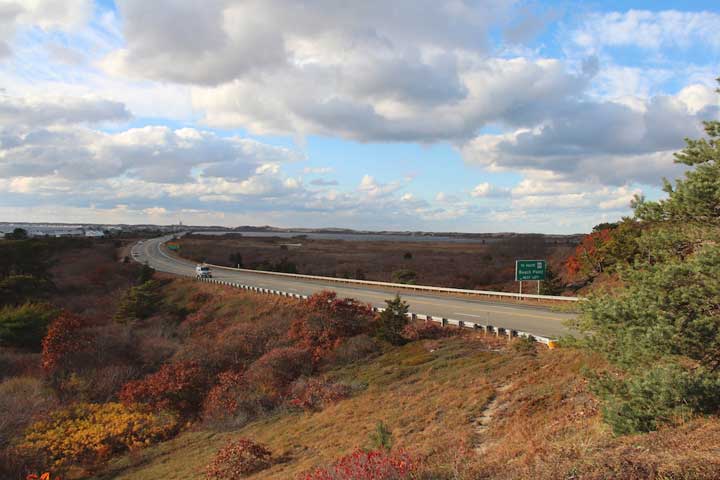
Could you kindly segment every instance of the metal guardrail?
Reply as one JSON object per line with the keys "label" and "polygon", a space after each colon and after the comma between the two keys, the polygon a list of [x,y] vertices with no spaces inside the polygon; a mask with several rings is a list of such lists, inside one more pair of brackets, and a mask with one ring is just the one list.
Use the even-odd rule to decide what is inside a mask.
{"label": "metal guardrail", "polygon": [[[510,339],[517,337],[522,337],[529,338],[549,346],[553,347],[555,343],[553,339],[531,333],[497,326],[481,324],[474,322],[467,321],[416,313],[408,312],[407,315],[410,319],[415,320],[419,319],[438,323],[443,326],[452,325],[461,328],[466,328],[484,332],[487,334],[493,334],[499,337],[506,336]],[[304,295],[248,285],[227,281],[208,278],[196,278],[201,282],[214,284],[236,288],[256,293],[276,295],[284,297],[300,299],[307,299],[308,295]],[[372,307],[373,312],[381,312],[386,309],[379,307]]]}
{"label": "metal guardrail", "polygon": [[384,282],[320,276],[311,275],[264,271],[230,267],[206,263],[206,265],[215,268],[257,274],[262,274],[321,281],[376,286],[392,288],[399,288],[418,291],[428,291],[472,295],[523,299],[532,299],[554,301],[561,301],[576,302],[583,299],[579,297],[553,296],[530,294],[523,294],[508,292],[489,291],[417,285],[403,284]]}

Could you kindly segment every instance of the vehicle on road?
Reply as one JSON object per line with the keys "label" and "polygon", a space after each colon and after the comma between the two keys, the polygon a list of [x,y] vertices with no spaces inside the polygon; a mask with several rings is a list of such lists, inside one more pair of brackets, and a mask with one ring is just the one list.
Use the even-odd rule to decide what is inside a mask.
{"label": "vehicle on road", "polygon": [[210,269],[207,265],[197,265],[195,271],[196,269],[196,278],[212,278],[212,273]]}

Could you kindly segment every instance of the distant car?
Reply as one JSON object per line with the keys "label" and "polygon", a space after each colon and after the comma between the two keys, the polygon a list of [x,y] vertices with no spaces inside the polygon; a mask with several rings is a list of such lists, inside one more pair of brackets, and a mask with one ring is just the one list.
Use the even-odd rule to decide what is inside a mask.
{"label": "distant car", "polygon": [[209,267],[205,265],[197,265],[196,268],[196,278],[212,278],[212,273]]}

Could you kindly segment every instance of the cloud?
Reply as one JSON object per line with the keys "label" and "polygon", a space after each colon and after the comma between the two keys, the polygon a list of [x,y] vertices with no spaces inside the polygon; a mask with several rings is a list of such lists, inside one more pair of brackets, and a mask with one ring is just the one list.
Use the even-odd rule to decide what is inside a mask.
{"label": "cloud", "polygon": [[708,11],[696,12],[685,12],[674,10],[653,11],[641,10],[630,10],[626,12],[591,13],[570,35],[573,42],[587,51],[596,51],[605,47],[629,47],[656,50],[662,48],[676,48],[687,49],[699,44],[711,49],[720,49],[720,14]]}
{"label": "cloud", "polygon": [[129,120],[132,116],[123,103],[98,98],[86,97],[25,97],[21,98],[5,96],[0,96],[0,126],[11,127],[23,126],[35,128],[48,125],[111,122],[120,122]]}
{"label": "cloud", "polygon": [[675,96],[659,95],[643,101],[639,100],[634,107],[611,101],[585,101],[568,102],[551,112],[546,122],[532,129],[519,129],[512,133],[479,136],[461,149],[467,162],[485,165],[494,169],[543,170],[559,174],[569,179],[594,179],[606,185],[623,185],[630,182],[658,185],[663,175],[675,178],[683,169],[674,163],[672,153],[683,147],[683,138],[702,136],[701,120],[717,118],[720,111],[716,103],[703,103],[711,99],[707,86],[688,86]]}
{"label": "cloud", "polygon": [[338,180],[326,179],[319,178],[311,181],[310,184],[314,186],[335,186],[339,184]]}
{"label": "cloud", "polygon": [[470,194],[473,197],[486,197],[492,192],[492,187],[489,183],[485,182],[481,183],[474,187]]}

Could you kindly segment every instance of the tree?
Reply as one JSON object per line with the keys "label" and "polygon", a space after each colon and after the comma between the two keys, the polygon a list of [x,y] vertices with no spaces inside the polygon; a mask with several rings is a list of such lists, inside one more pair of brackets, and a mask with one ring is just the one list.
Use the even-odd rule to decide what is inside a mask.
{"label": "tree", "polygon": [[236,252],[229,255],[229,260],[232,266],[235,267],[239,268],[243,268],[243,258],[240,252]]}
{"label": "tree", "polygon": [[548,267],[546,274],[546,279],[540,282],[540,295],[551,295],[553,296],[561,294],[563,290],[563,286],[560,279],[552,268]]}
{"label": "tree", "polygon": [[6,238],[12,240],[24,240],[28,239],[28,231],[22,228],[16,228],[10,233],[6,234]]}
{"label": "tree", "polygon": [[50,305],[38,303],[28,303],[18,307],[7,307],[0,309],[0,345],[39,350],[49,324],[57,316],[58,311]]}
{"label": "tree", "polygon": [[380,314],[378,322],[377,333],[377,337],[394,345],[401,345],[407,342],[402,334],[405,327],[409,322],[407,315],[409,306],[406,302],[402,301],[398,294],[393,300],[386,300],[386,309]]}
{"label": "tree", "polygon": [[146,263],[144,263],[141,268],[141,270],[138,279],[138,283],[143,284],[151,280],[155,274],[155,270]]}
{"label": "tree", "polygon": [[583,312],[575,325],[584,335],[583,344],[606,355],[620,375],[600,375],[594,379],[593,386],[604,400],[603,414],[617,434],[651,430],[661,425],[698,414],[720,413],[720,279],[717,274],[720,269],[720,157],[720,121],[705,122],[706,139],[686,140],[687,147],[676,155],[676,162],[692,167],[673,185],[665,181],[666,199],[651,203],[637,197],[634,203],[635,221],[640,227],[635,239],[637,251],[627,266],[618,265],[621,287],[612,293],[595,294],[582,304]]}

